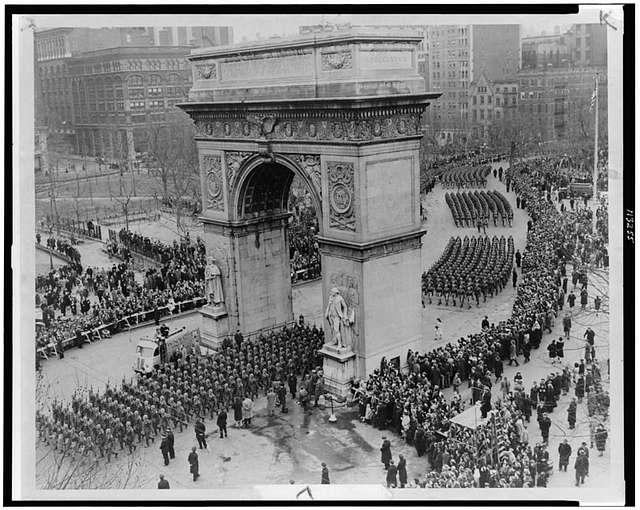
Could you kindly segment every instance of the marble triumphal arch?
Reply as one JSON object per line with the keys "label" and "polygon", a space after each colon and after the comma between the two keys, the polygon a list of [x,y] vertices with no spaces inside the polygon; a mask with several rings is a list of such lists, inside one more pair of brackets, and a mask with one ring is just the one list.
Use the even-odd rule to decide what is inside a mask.
{"label": "marble triumphal arch", "polygon": [[325,380],[332,390],[341,394],[350,378],[367,375],[377,367],[382,356],[395,357],[419,346],[421,339],[421,239],[423,235],[419,211],[419,154],[422,112],[439,94],[425,94],[424,82],[417,69],[417,52],[421,37],[348,31],[229,47],[195,50],[190,56],[194,74],[188,103],[180,105],[195,121],[201,172],[204,234],[208,255],[213,255],[225,297],[203,308],[203,337],[213,344],[237,329],[249,333],[293,320],[287,232],[287,199],[293,176],[298,175],[310,188],[320,220],[319,242],[322,256],[324,306],[330,316],[324,325],[327,343],[323,349]]}

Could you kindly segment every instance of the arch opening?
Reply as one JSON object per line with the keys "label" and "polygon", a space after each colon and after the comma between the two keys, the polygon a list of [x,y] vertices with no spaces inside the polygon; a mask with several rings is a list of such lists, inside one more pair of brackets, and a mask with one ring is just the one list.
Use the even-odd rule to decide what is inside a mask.
{"label": "arch opening", "polygon": [[[317,289],[305,286],[304,292],[293,289],[289,291],[293,316],[303,315],[308,319],[314,321],[320,317],[322,308],[321,277],[321,259],[317,238],[321,228],[321,214],[317,192],[306,175],[293,164],[287,162],[255,162],[253,166],[249,160],[245,166],[241,180],[238,184],[235,205],[236,221],[265,221],[267,225],[271,218],[287,215],[288,218],[283,227],[282,246],[275,252],[283,251],[286,267],[282,272],[294,287],[298,283],[315,282]],[[279,244],[263,232],[254,239],[255,243],[269,242],[272,247]],[[265,253],[265,268],[270,267],[273,271],[276,258]]]}

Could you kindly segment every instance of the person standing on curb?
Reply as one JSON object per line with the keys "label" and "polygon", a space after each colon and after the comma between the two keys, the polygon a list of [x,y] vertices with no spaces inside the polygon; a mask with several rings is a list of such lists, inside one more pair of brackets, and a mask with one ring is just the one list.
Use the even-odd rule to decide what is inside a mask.
{"label": "person standing on curb", "polygon": [[199,464],[198,455],[196,451],[196,447],[193,445],[191,452],[188,457],[188,462],[190,466],[190,472],[193,476],[194,483],[200,475],[199,472]]}
{"label": "person standing on curb", "polygon": [[406,460],[403,455],[399,455],[399,460],[397,468],[400,487],[404,488],[407,483],[407,479]]}
{"label": "person standing on curb", "polygon": [[386,476],[387,488],[397,488],[397,481],[396,477],[397,473],[397,468],[394,464],[393,460],[389,460],[389,465]]}
{"label": "person standing on curb", "polygon": [[384,436],[382,436],[383,441],[382,445],[380,449],[381,453],[381,461],[384,465],[386,470],[388,470],[392,459],[391,449],[391,445],[389,440]]}

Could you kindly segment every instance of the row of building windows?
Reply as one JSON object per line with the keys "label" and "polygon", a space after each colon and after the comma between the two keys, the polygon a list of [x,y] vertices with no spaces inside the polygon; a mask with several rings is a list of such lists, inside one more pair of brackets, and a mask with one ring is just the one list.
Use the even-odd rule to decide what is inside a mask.
{"label": "row of building windows", "polygon": [[43,39],[36,41],[36,58],[39,60],[44,60],[60,58],[66,56],[66,47],[64,38],[62,37]]}
{"label": "row of building windows", "polygon": [[86,64],[75,67],[73,71],[75,75],[86,75],[125,71],[140,71],[147,70],[151,71],[174,70],[185,70],[189,68],[188,62],[184,59],[180,58],[171,58],[169,59],[139,59],[117,60],[95,64]]}
{"label": "row of building windows", "polygon": [[487,110],[485,115],[485,109],[480,109],[478,110],[472,110],[472,117],[473,121],[484,120],[493,120],[493,116],[495,115],[495,119],[498,120],[511,118],[511,119],[515,118],[516,112],[515,110],[507,110],[503,112],[500,110],[492,111],[494,110]]}

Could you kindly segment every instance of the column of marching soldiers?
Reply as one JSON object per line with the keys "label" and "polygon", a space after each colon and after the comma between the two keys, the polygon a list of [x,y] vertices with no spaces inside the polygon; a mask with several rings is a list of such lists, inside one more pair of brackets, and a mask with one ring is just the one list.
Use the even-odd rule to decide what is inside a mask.
{"label": "column of marching soldiers", "polygon": [[466,304],[470,308],[474,299],[477,307],[480,303],[480,296],[485,303],[487,296],[492,297],[502,291],[507,284],[513,269],[514,251],[514,242],[511,236],[506,240],[504,236],[491,238],[487,237],[465,237],[463,241],[460,237],[450,239],[443,253],[436,263],[422,277],[423,303],[427,297],[430,305],[434,296],[438,297],[441,306],[443,298],[447,306],[451,300],[453,306]]}
{"label": "column of marching soldiers", "polygon": [[142,444],[149,446],[159,435],[164,439],[176,429],[183,431],[191,422],[204,421],[207,416],[211,419],[223,410],[235,409],[239,401],[256,398],[271,391],[278,391],[281,402],[286,398],[286,390],[282,393],[287,383],[292,394],[296,393],[297,377],[302,375],[301,394],[313,394],[321,384],[320,359],[317,353],[323,342],[323,330],[301,323],[240,344],[224,346],[214,354],[201,355],[194,350],[172,361],[165,362],[148,374],[140,375],[137,383],[124,381],[119,389],[108,385],[102,395],[89,389],[88,394],[74,394],[71,403],[52,402],[50,413],[36,411],[36,423],[40,440],[60,453],[77,460],[88,459],[94,463],[103,458],[108,462],[121,451],[132,453]]}
{"label": "column of marching soldiers", "polygon": [[478,234],[482,228],[486,234],[486,227],[488,226],[489,216],[491,214],[494,226],[498,227],[498,222],[501,221],[503,227],[507,225],[511,228],[513,220],[513,211],[507,199],[500,193],[494,190],[487,191],[483,190],[479,191],[476,190],[472,192],[464,192],[446,193],[445,198],[453,217],[456,227],[478,227]]}
{"label": "column of marching soldiers", "polygon": [[[514,277],[514,286],[517,275],[513,268],[514,255],[518,264],[520,253],[514,253],[514,242],[512,237],[485,237],[451,237],[438,261],[426,272],[422,274],[422,303],[426,306],[426,298],[431,305],[435,295],[440,306],[444,300],[444,304],[463,307],[465,302],[470,309],[473,301],[479,307],[481,297],[484,303],[488,297],[492,297],[502,291],[507,284],[510,276]],[[509,202],[502,194],[494,190],[476,190],[472,192],[445,193],[445,198],[457,227],[470,227],[477,226],[479,234],[482,228],[485,234],[490,212],[493,216],[494,226],[498,226],[498,220],[502,221],[502,226],[512,225],[513,211]],[[455,188],[485,187],[492,168],[486,165],[448,169],[438,178],[444,188]],[[503,172],[501,168],[494,171],[494,175],[502,180]]]}

